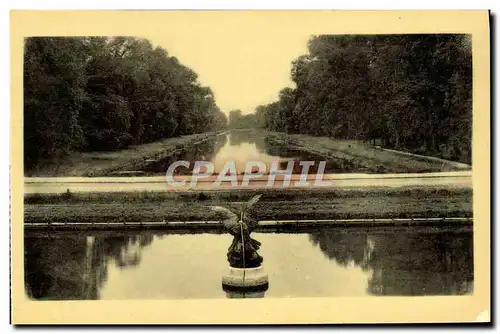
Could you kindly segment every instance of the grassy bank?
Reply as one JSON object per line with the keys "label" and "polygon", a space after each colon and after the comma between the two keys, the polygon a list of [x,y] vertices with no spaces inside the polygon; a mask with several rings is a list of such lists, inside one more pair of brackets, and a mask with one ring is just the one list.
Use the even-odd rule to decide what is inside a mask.
{"label": "grassy bank", "polygon": [[469,170],[472,168],[465,164],[436,158],[432,157],[420,156],[408,153],[391,150],[386,150],[361,141],[332,139],[327,137],[317,137],[299,134],[289,134],[273,132],[269,132],[267,137],[269,141],[317,154],[328,158],[340,160],[345,165],[358,170],[371,173],[409,173],[432,172],[443,172],[452,171]]}
{"label": "grassy bank", "polygon": [[178,151],[195,144],[200,143],[214,136],[213,132],[197,134],[171,138],[156,142],[133,146],[121,150],[96,152],[75,152],[63,160],[42,162],[36,169],[26,172],[25,175],[31,177],[81,176],[85,177],[92,176],[105,176],[113,172],[141,166],[147,159],[158,159],[167,157]]}
{"label": "grassy bank", "polygon": [[[267,189],[258,193],[264,194],[255,207],[256,216],[259,220],[288,219],[352,219],[431,217],[472,217],[472,193],[471,189],[407,188],[382,188],[334,190],[324,189],[312,191]],[[256,190],[234,192],[228,191],[169,193],[105,193],[50,195],[32,195],[25,198],[25,223],[58,222],[112,222],[135,221],[163,221],[218,220],[222,217],[208,208],[213,205],[220,205],[237,210],[243,202],[258,192]]]}
{"label": "grassy bank", "polygon": [[312,188],[308,189],[292,188],[288,189],[274,188],[248,189],[238,189],[199,191],[190,190],[171,192],[155,192],[151,191],[141,192],[108,192],[48,194],[26,194],[24,198],[24,204],[64,204],[87,203],[100,203],[104,204],[113,203],[129,204],[146,203],[161,203],[166,201],[202,202],[208,201],[221,202],[239,202],[246,201],[255,195],[261,194],[262,196],[259,202],[272,201],[293,201],[302,202],[311,199],[329,200],[334,199],[357,198],[398,197],[406,197],[415,199],[434,198],[453,198],[457,196],[472,197],[472,190],[468,188],[440,187],[415,187],[383,187],[361,188],[354,187],[350,188]]}

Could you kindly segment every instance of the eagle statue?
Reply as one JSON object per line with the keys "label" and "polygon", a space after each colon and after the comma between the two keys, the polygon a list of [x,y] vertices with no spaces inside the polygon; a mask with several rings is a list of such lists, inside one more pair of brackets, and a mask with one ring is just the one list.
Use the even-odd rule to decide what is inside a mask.
{"label": "eagle statue", "polygon": [[234,237],[232,243],[228,249],[227,257],[231,267],[238,268],[253,268],[258,267],[262,264],[263,259],[257,252],[261,244],[260,242],[250,237],[250,235],[257,225],[258,221],[254,216],[253,206],[256,204],[262,195],[260,194],[254,196],[247,202],[242,204],[239,212],[234,212],[227,208],[219,206],[212,206],[211,209],[221,214],[222,218],[222,224],[225,230]]}

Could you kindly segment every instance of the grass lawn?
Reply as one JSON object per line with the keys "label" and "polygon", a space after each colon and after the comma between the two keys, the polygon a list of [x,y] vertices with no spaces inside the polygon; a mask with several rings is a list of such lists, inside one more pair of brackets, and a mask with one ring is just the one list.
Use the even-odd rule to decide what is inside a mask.
{"label": "grass lawn", "polygon": [[[388,188],[380,187],[369,189],[355,189],[335,190],[325,189],[310,191],[299,190],[291,191],[272,189],[265,190],[261,199],[255,206],[256,217],[260,220],[305,219],[343,219],[356,218],[363,219],[386,218],[435,217],[472,217],[472,191],[468,189],[400,188]],[[161,221],[220,220],[218,214],[210,210],[209,206],[218,205],[229,207],[238,210],[242,202],[248,200],[256,191],[213,191],[204,193],[198,192],[170,193],[166,192],[158,193],[149,192],[46,195],[30,195],[25,197],[25,223],[58,222],[86,222]]]}
{"label": "grass lawn", "polygon": [[443,172],[450,171],[471,170],[471,166],[461,163],[430,157],[420,156],[412,154],[390,150],[386,150],[364,142],[355,140],[342,140],[298,134],[288,135],[284,133],[268,132],[268,138],[286,145],[327,157],[344,160],[357,169],[363,169],[369,173],[408,173],[431,172]]}

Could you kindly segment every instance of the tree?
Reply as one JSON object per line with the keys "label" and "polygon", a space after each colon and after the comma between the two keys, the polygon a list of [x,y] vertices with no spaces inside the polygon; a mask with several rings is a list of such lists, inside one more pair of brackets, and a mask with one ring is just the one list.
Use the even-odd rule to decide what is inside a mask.
{"label": "tree", "polygon": [[73,151],[114,150],[133,144],[139,144],[176,136],[219,130],[226,127],[227,119],[217,106],[214,95],[210,88],[201,86],[197,81],[197,74],[189,68],[181,64],[177,58],[169,56],[165,49],[153,46],[148,40],[134,37],[61,37],[55,38],[33,37],[26,39],[24,57],[24,154],[26,170],[33,169],[42,159],[61,159]]}
{"label": "tree", "polygon": [[83,138],[82,128],[78,122],[80,112],[86,99],[85,84],[85,59],[84,46],[79,38],[59,38],[29,38],[25,39],[24,66],[24,156],[25,167],[30,168],[41,158],[52,157],[61,157],[67,154],[73,149],[79,147]]}
{"label": "tree", "polygon": [[470,35],[434,35],[323,35],[311,37],[308,44],[309,54],[297,58],[292,64],[291,77],[295,84],[295,89],[287,88],[280,92],[278,101],[258,108],[260,123],[270,130],[301,133],[339,138],[368,140],[381,138],[384,146],[438,156],[471,163],[472,87],[472,60]]}

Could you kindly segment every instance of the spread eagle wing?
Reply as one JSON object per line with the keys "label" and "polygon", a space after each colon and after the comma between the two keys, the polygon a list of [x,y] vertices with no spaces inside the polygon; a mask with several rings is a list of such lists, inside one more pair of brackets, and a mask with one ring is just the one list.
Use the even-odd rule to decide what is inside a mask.
{"label": "spread eagle wing", "polygon": [[225,229],[232,231],[238,229],[239,231],[239,219],[238,215],[237,215],[228,209],[220,206],[212,206],[211,208],[212,210],[223,214],[225,219],[223,219],[222,223]]}
{"label": "spread eagle wing", "polygon": [[248,202],[243,205],[243,211],[245,211],[251,208],[254,204],[258,202],[258,201],[262,195],[263,194],[260,194],[253,196]]}
{"label": "spread eagle wing", "polygon": [[254,230],[258,223],[258,222],[255,218],[250,209],[258,202],[262,195],[263,194],[260,194],[253,196],[250,200],[242,205],[242,209],[241,214],[245,223],[249,229],[249,231],[250,231]]}

